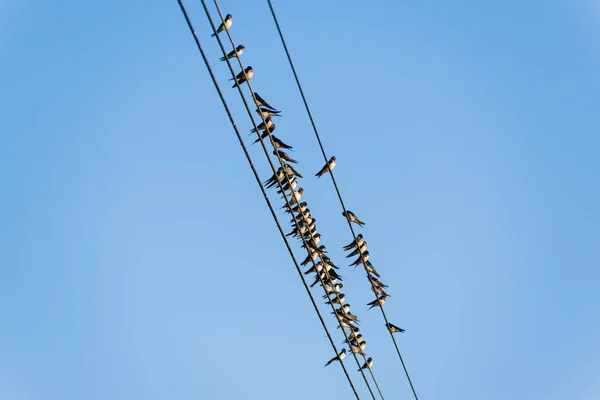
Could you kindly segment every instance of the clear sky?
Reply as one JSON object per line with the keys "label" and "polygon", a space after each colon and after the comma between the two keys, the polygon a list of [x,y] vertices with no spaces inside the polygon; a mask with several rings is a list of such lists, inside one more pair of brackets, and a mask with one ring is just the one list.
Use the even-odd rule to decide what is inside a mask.
{"label": "clear sky", "polygon": [[[264,203],[175,1],[0,1],[0,400],[250,399],[352,398],[339,366],[322,367],[333,354]],[[368,223],[363,231],[374,263],[391,290],[386,309],[391,321],[408,331],[398,339],[421,400],[600,399],[600,233],[600,138],[600,4],[593,0],[531,1],[332,1],[274,2],[328,154],[337,156],[336,176],[348,207]],[[247,47],[242,60],[254,68],[253,88],[284,113],[277,123],[277,136],[295,148],[307,200],[335,264],[345,264],[341,247],[351,240],[329,179],[313,178],[323,163],[265,1],[222,1],[223,10],[234,15],[233,39]],[[365,306],[372,298],[363,274],[344,267],[346,294],[360,320],[378,380],[388,399],[408,399],[411,395],[379,313]],[[251,129],[229,77],[198,1],[187,1],[189,11],[243,134]],[[258,146],[250,148],[263,179],[269,175]],[[366,392],[356,373],[352,372],[361,394]]]}

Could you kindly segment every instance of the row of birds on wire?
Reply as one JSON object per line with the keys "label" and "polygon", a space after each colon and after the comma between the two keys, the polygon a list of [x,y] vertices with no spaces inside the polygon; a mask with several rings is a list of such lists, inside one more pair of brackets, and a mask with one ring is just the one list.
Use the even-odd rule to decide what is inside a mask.
{"label": "row of birds on wire", "polygon": [[[360,332],[358,317],[350,312],[350,304],[346,303],[346,296],[342,291],[343,287],[342,278],[338,273],[339,269],[326,254],[327,252],[325,245],[321,244],[321,234],[317,232],[316,221],[311,212],[306,201],[301,201],[304,193],[304,188],[298,188],[299,182],[303,177],[291,164],[299,163],[282,150],[291,150],[292,146],[285,143],[272,133],[277,129],[272,117],[280,117],[281,112],[272,106],[255,91],[252,96],[257,107],[256,111],[263,121],[250,131],[259,136],[253,144],[270,137],[274,148],[273,152],[280,160],[282,165],[264,184],[267,189],[277,188],[277,193],[288,199],[282,208],[285,213],[293,215],[290,222],[295,227],[286,235],[300,240],[308,253],[306,259],[300,263],[302,267],[310,267],[303,273],[307,275],[314,274],[315,280],[309,287],[322,286],[325,292],[323,296],[327,304],[334,307],[333,313],[346,337],[343,343],[349,345],[350,351],[365,357],[366,361],[359,370],[371,368],[373,361],[371,357],[367,358],[364,351],[367,344]],[[357,257],[349,266],[354,267],[363,264],[376,299],[368,303],[369,309],[382,306],[390,295],[384,290],[389,287],[380,280],[380,275],[371,264],[367,243],[362,234],[358,234],[353,241],[343,248],[349,253],[346,258]],[[253,77],[254,72],[251,66],[247,67],[235,76],[233,88],[246,82]],[[335,155],[314,175],[319,178],[332,171],[336,165]],[[238,46],[219,60],[223,61],[240,57],[246,48],[242,44]],[[212,37],[229,29],[232,24],[232,15],[228,13]],[[361,227],[366,224],[348,209],[341,214],[349,221]],[[338,354],[327,362],[325,366],[345,358],[348,353],[344,347]],[[387,322],[385,327],[392,333],[401,333],[405,330]]]}

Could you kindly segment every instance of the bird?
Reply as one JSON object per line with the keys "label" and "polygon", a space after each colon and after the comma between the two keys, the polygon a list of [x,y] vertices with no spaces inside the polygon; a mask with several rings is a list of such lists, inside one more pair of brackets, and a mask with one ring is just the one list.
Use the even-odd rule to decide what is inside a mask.
{"label": "bird", "polygon": [[239,57],[243,52],[245,48],[243,45],[240,45],[230,52],[225,56],[220,58],[220,61],[225,61],[226,59],[230,59],[235,57]]}
{"label": "bird", "polygon": [[339,294],[341,289],[343,288],[343,284],[342,283],[338,283],[331,286],[326,287],[327,293],[326,295],[323,295],[323,298],[327,298],[328,295]]}
{"label": "bird", "polygon": [[[306,260],[302,261],[300,265],[302,266],[306,266],[307,265],[312,261],[316,261],[316,260],[318,257],[319,256],[315,253],[309,253],[305,259]],[[320,269],[316,269],[315,271],[310,271],[310,270],[305,273],[306,274],[313,272],[320,272]]]}
{"label": "bird", "polygon": [[358,247],[352,252],[345,257],[348,258],[349,258],[357,255],[364,252],[366,250],[367,242],[363,240],[362,244]]}
{"label": "bird", "polygon": [[259,107],[265,107],[274,110],[276,110],[277,109],[271,106],[256,92],[254,92],[254,94],[255,104]]}
{"label": "bird", "polygon": [[300,200],[304,191],[303,188],[300,188],[296,191],[292,191],[289,202],[290,204],[294,203],[298,203]]}
{"label": "bird", "polygon": [[380,280],[377,277],[371,276],[369,277],[375,287],[376,286],[382,288],[388,288],[389,286],[385,284]]}
{"label": "bird", "polygon": [[[262,139],[266,139],[269,135],[270,134],[276,129],[276,125],[273,123],[271,123],[270,127],[263,130],[262,135],[261,133],[260,138],[255,140],[252,144],[254,144],[258,142]],[[253,134],[251,133],[249,136],[250,136]]]}
{"label": "bird", "polygon": [[337,295],[330,301],[328,301],[324,304],[332,305],[330,304],[342,304],[345,300],[345,295],[342,293],[341,293]]}
{"label": "bird", "polygon": [[[375,269],[370,261],[366,260],[365,261],[365,268],[369,274],[370,272],[378,277],[380,277],[380,275]],[[368,250],[367,252],[364,253],[368,253]]]}
{"label": "bird", "polygon": [[333,362],[336,361],[340,361],[344,359],[346,355],[346,349],[344,348],[341,352],[334,357],[325,364],[325,367],[329,365]]}
{"label": "bird", "polygon": [[[350,341],[355,341],[360,342],[362,337],[362,334],[359,334],[354,337],[355,338],[350,338]],[[343,343],[348,343],[348,339],[344,339]]]}
{"label": "bird", "polygon": [[401,333],[405,332],[405,330],[394,325],[388,322],[387,324],[386,322],[386,326],[391,333],[397,333],[397,332]]}
{"label": "bird", "polygon": [[270,188],[276,185],[284,176],[284,170],[281,166],[271,177],[264,182],[262,183],[268,188]]}
{"label": "bird", "polygon": [[287,164],[283,166],[284,170],[287,175],[292,175],[301,178],[303,178],[303,176],[294,169],[291,165]]}
{"label": "bird", "polygon": [[377,286],[373,285],[371,288],[374,293],[379,296],[391,297],[390,295],[381,288]]}
{"label": "bird", "polygon": [[357,257],[357,259],[349,266],[358,266],[364,259],[364,262],[367,262],[370,256],[368,249],[367,251],[365,251]]}
{"label": "bird", "polygon": [[299,163],[288,155],[288,154],[281,150],[277,150],[277,149],[273,151],[273,154],[286,161],[292,163],[296,164]]}
{"label": "bird", "polygon": [[276,116],[281,117],[281,115],[279,115],[281,112],[282,111],[270,110],[266,108],[260,108],[260,107],[256,109],[256,113],[257,112],[261,118],[265,118],[269,116]]}
{"label": "bird", "polygon": [[353,222],[357,224],[362,227],[365,223],[357,217],[356,216],[354,213],[348,210],[343,212],[342,211],[342,215],[347,218],[350,222]]}
{"label": "bird", "polygon": [[347,251],[353,248],[361,245],[364,240],[363,236],[364,235],[360,234],[358,235],[357,235],[355,240],[349,244],[345,246],[344,245],[344,250]]}
{"label": "bird", "polygon": [[[360,345],[359,343],[358,346],[353,346],[355,345],[350,344],[350,348],[353,353],[357,353],[363,355],[364,355],[363,351],[364,350],[359,347]],[[365,342],[360,342],[363,343]]]}
{"label": "bird", "polygon": [[380,307],[385,303],[386,299],[385,295],[380,297],[378,297],[373,301],[367,304],[369,307],[370,305],[369,309],[379,306]]}
{"label": "bird", "polygon": [[336,157],[334,156],[332,157],[331,157],[329,161],[323,166],[321,170],[319,170],[315,176],[320,177],[326,173],[327,172],[332,171],[336,164]]}
{"label": "bird", "polygon": [[268,130],[272,127],[273,123],[271,119],[271,117],[267,117],[264,122],[262,122],[257,126],[256,127],[251,129],[251,132],[256,132],[260,130]]}
{"label": "bird", "polygon": [[231,80],[235,80],[236,84],[232,85],[232,88],[235,88],[236,85],[240,85],[250,79],[253,75],[253,70],[251,66],[248,66],[234,78],[228,79]]}
{"label": "bird", "polygon": [[369,357],[363,365],[358,371],[366,369],[370,369],[373,364],[373,361],[371,357]]}
{"label": "bird", "polygon": [[273,135],[272,137],[273,143],[275,148],[282,148],[290,150],[294,149],[290,146],[286,144],[279,139]]}
{"label": "bird", "polygon": [[231,14],[227,14],[224,20],[220,25],[217,30],[215,34],[214,32],[211,36],[214,37],[219,33],[230,28],[232,24],[232,16]]}
{"label": "bird", "polygon": [[284,212],[288,213],[292,213],[303,212],[306,210],[307,210],[307,202],[301,202],[290,210],[289,209]]}
{"label": "bird", "polygon": [[288,182],[286,182],[283,184],[282,189],[278,189],[277,192],[279,194],[284,193],[282,192],[290,190],[294,190],[297,186],[298,182],[298,178],[294,178]]}

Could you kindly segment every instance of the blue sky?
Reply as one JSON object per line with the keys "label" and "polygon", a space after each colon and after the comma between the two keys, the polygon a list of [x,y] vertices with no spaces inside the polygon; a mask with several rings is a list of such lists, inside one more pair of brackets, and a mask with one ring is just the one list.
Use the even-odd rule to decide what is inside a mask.
{"label": "blue sky", "polygon": [[[175,1],[24,2],[1,0],[0,5],[0,105],[2,109],[0,159],[0,399],[288,399],[352,397],[339,367],[322,367],[333,354],[272,221]],[[421,399],[596,399],[600,397],[599,284],[600,247],[599,130],[600,5],[592,0],[540,2],[395,2],[309,2],[274,3],[328,154],[337,156],[336,176],[348,207],[368,223],[363,230],[374,263],[391,290],[386,309],[391,322],[408,329],[399,342]],[[222,2],[223,11],[234,14],[233,39],[246,46],[243,62],[254,67],[253,87],[285,115],[277,124],[279,137],[295,147],[307,200],[335,263],[344,264],[341,246],[351,240],[329,180],[311,177],[323,164],[265,2]],[[364,275],[344,269],[347,299],[360,319],[378,380],[387,398],[409,398],[410,393],[379,313],[364,306],[371,298]],[[251,129],[236,92],[227,85],[229,77],[198,1],[186,4],[242,132]],[[257,146],[250,148],[261,177],[268,178],[268,169]],[[352,374],[362,395],[366,392],[357,375]]]}

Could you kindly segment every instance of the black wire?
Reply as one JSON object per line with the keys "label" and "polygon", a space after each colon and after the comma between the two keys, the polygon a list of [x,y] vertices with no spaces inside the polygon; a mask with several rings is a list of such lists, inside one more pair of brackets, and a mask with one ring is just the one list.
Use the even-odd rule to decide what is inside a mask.
{"label": "black wire", "polygon": [[[275,173],[269,154],[260,135],[248,104],[243,95],[240,85],[236,85],[241,97],[249,117],[257,133],[261,145],[273,172]],[[352,352],[355,361],[371,395],[374,400],[374,394],[362,370],[360,369],[361,365],[357,358],[356,354]],[[216,35],[220,47],[230,70],[231,75],[235,78],[235,73],[232,68],[229,60],[226,56],[226,52],[218,35]],[[216,33],[215,27],[207,7],[205,1],[201,0],[208,19],[214,32]],[[257,103],[251,84],[248,79],[246,82],[254,102]],[[335,308],[327,291],[326,295],[330,303],[331,307],[339,322],[340,318],[335,313]],[[234,43],[229,30],[225,30],[232,46],[235,50],[235,43]],[[215,2],[221,21],[224,22],[223,16],[217,1]],[[273,146],[274,144],[271,132],[267,129],[266,131]],[[240,58],[236,57],[242,71],[245,70]],[[285,165],[278,153],[276,155],[281,166]],[[308,250],[306,238],[301,236],[304,246]],[[292,215],[295,225],[299,226],[295,215]],[[349,338],[345,331],[341,329],[347,341]],[[323,280],[321,276],[317,274],[319,280],[323,285]],[[290,181],[289,177],[285,176],[288,185],[290,185]],[[284,192],[284,196],[288,207],[290,206]],[[266,125],[265,117],[261,115],[262,120]],[[314,266],[316,263],[315,259],[311,259]],[[300,217],[305,221],[304,214]],[[312,233],[308,232],[313,240]],[[281,183],[277,182],[281,189]],[[373,374],[371,370],[372,377]]]}
{"label": "black wire", "polygon": [[[327,156],[311,112],[306,99],[289,51],[282,32],[272,4],[271,0],[267,0],[269,7],[287,57],[304,104],[320,148],[325,161],[327,163],[329,159]],[[393,334],[388,328],[388,331],[392,340],[410,386],[416,400],[418,400],[417,394],[398,346]],[[347,210],[344,203],[339,189],[334,177],[333,173],[330,169],[329,171],[332,181],[345,215],[347,215]],[[359,253],[363,265],[367,274],[368,279],[372,286],[374,285],[366,266],[366,261],[365,261],[362,253]],[[354,239],[356,242],[356,236],[350,220],[346,218]],[[388,320],[382,305],[379,305],[387,327]],[[375,298],[378,298],[377,293]]]}
{"label": "black wire", "polygon": [[[331,344],[336,354],[338,354],[337,349],[330,333],[306,282],[300,268],[274,210],[246,147],[243,141],[233,117],[225,100],[207,59],[185,8],[181,0],[177,0],[191,32],[211,77],[213,83],[217,91],[231,123],[236,135],[263,195],[282,238],[295,265],[297,271],[302,280],[307,293]],[[341,359],[340,364],[343,369],[347,379],[356,398],[361,400]]]}

